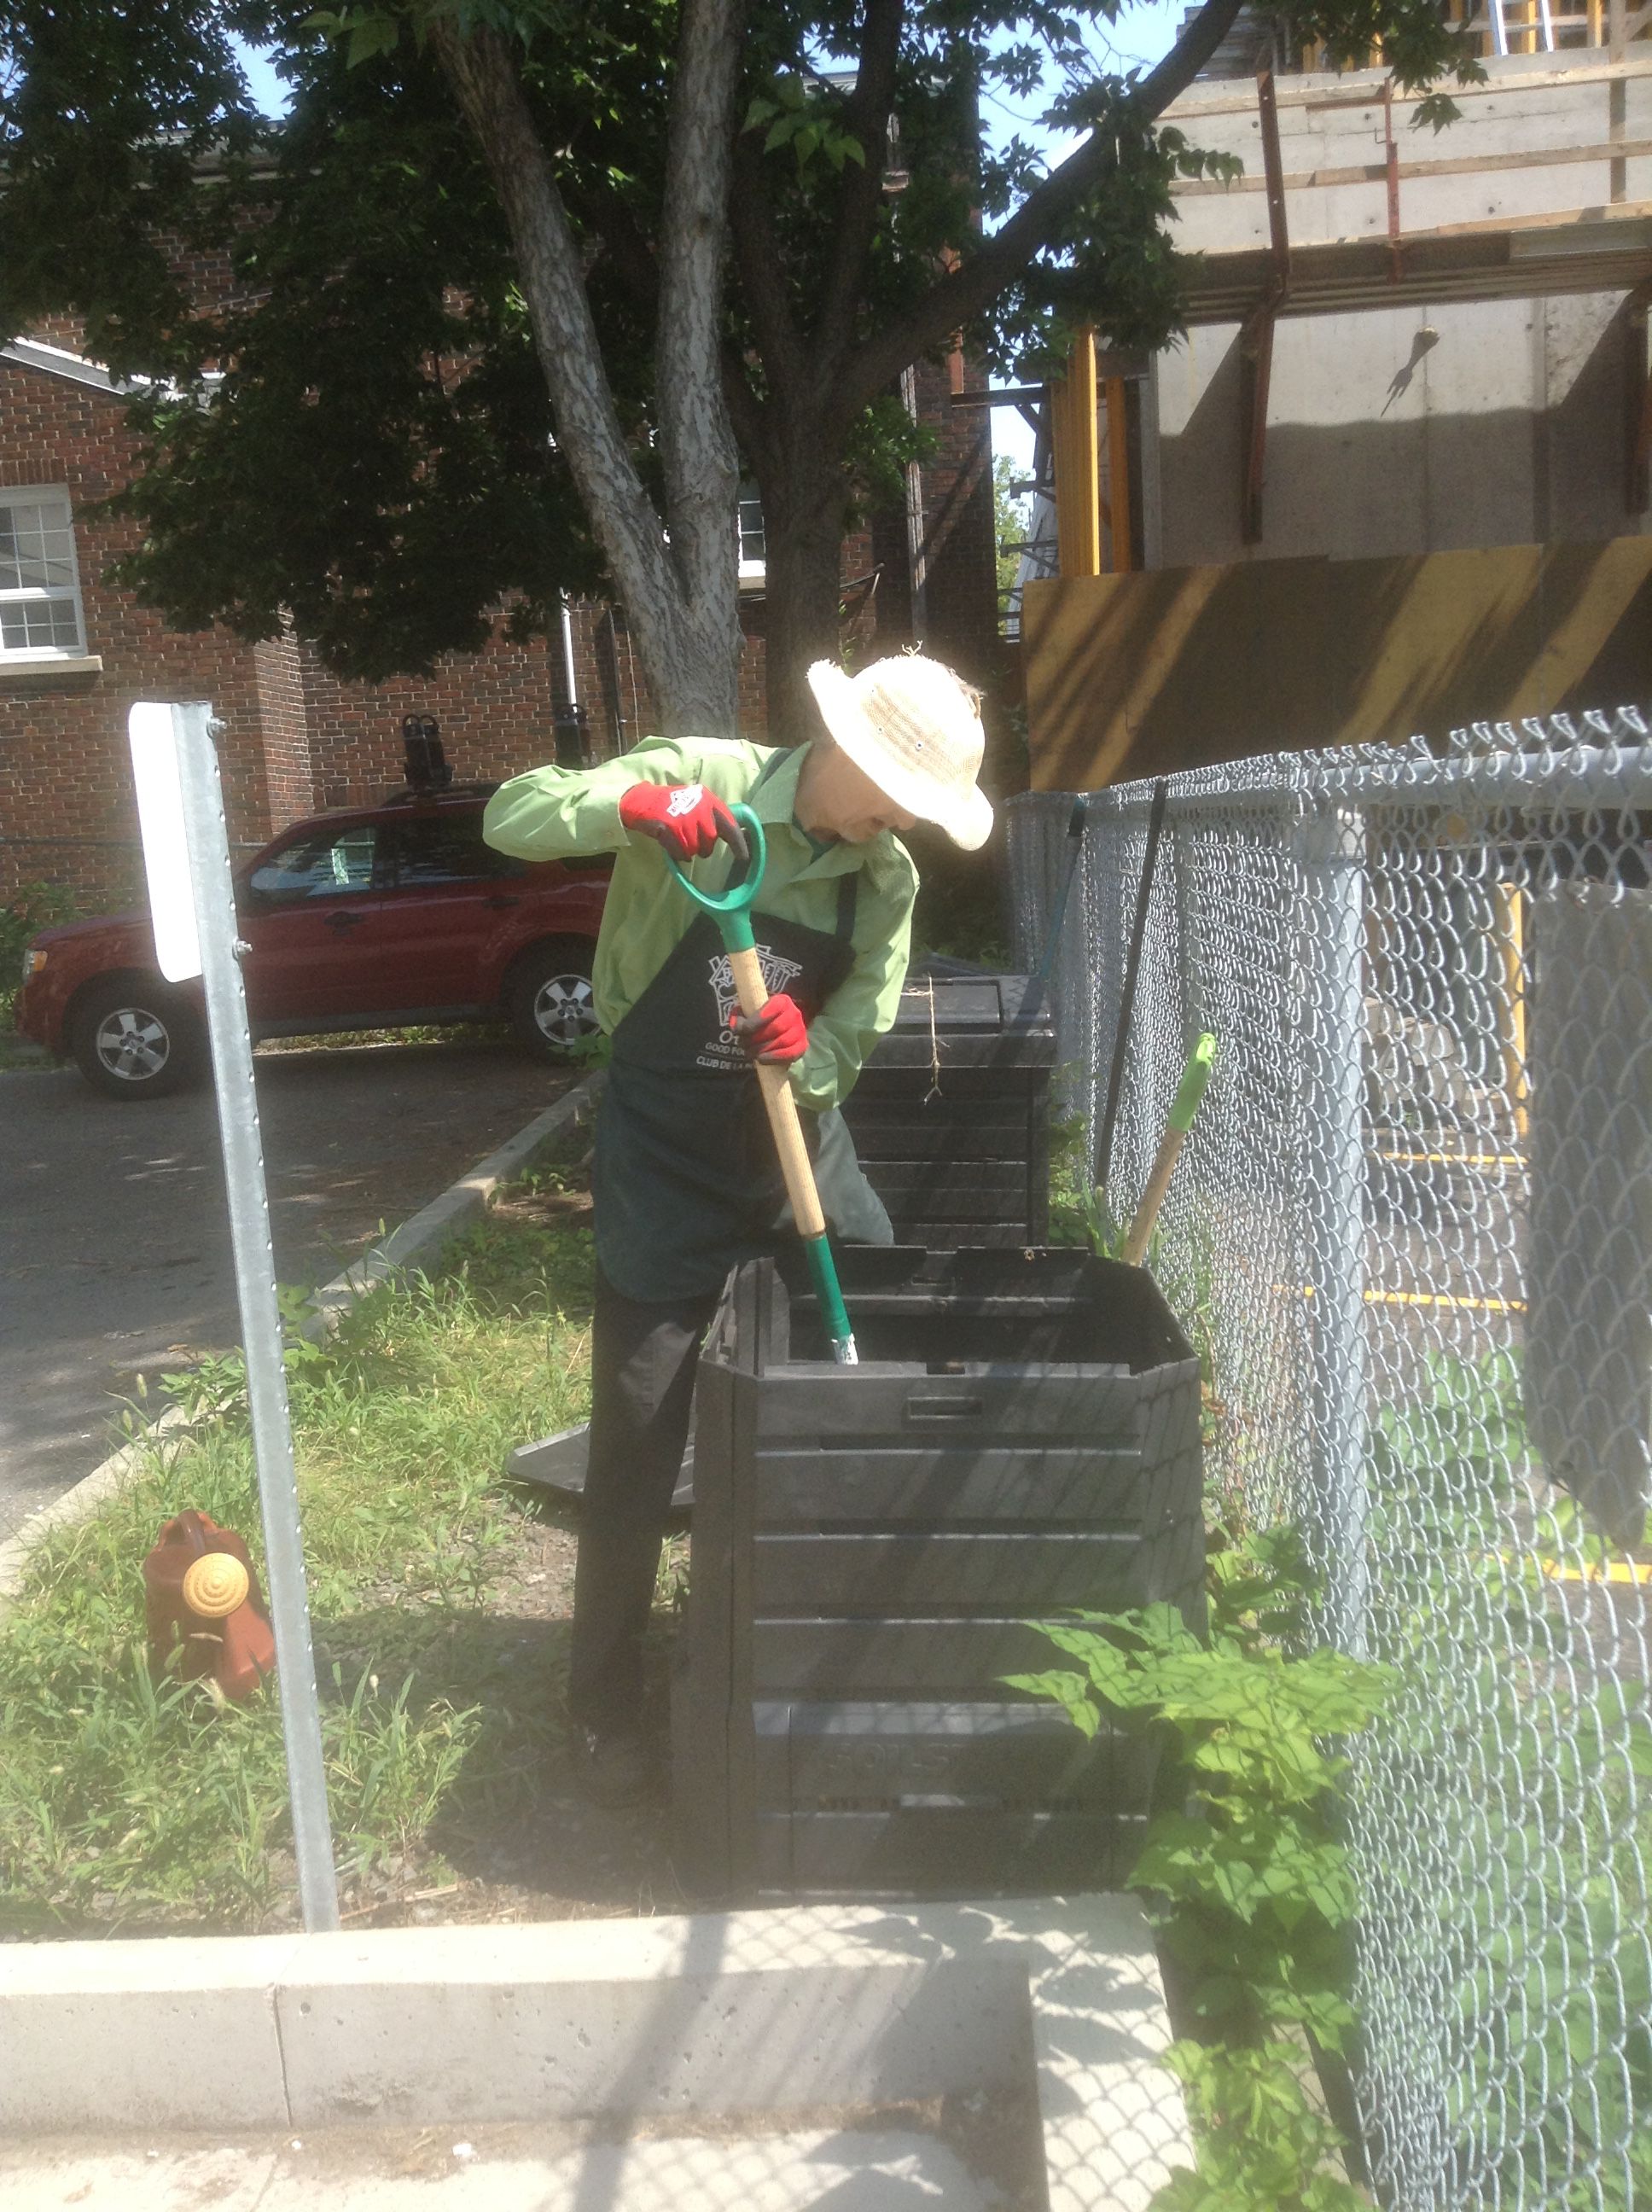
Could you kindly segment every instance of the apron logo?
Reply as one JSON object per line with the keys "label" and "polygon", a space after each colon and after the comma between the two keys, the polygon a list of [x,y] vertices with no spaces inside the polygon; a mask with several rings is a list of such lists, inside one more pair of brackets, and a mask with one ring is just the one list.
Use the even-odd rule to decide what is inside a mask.
{"label": "apron logo", "polygon": [[[709,979],[717,1004],[720,1033],[710,1049],[742,1057],[732,1025],[739,1004],[729,957],[725,951],[714,957],[709,963]],[[756,948],[760,970],[765,987],[771,996],[782,992],[803,972],[802,963],[781,957],[768,947],[759,945]]]}

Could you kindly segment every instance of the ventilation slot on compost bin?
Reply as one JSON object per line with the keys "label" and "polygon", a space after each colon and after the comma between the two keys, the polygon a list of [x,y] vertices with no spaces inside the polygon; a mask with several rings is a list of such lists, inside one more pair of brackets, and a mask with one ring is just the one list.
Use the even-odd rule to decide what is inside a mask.
{"label": "ventilation slot on compost bin", "polygon": [[672,1689],[677,1862],[689,1886],[709,1896],[935,1895],[1119,1887],[1139,1852],[1154,1780],[1153,1741],[1105,1730],[1088,1742],[1053,1708],[1011,1692],[1002,1678],[1060,1663],[1029,1620],[1167,1601],[1203,1624],[1199,1364],[1148,1275],[1074,1250],[844,1249],[839,1261],[862,1364],[836,1367],[802,1279],[766,1260],[738,1273],[706,1344],[696,1399],[696,1488],[689,1606]]}

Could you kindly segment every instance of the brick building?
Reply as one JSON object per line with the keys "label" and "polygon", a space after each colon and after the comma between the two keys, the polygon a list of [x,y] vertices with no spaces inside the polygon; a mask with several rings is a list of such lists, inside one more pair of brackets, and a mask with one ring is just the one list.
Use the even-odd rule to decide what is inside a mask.
{"label": "brick building", "polygon": [[[104,371],[74,351],[74,332],[53,328],[0,349],[0,899],[31,881],[53,881],[90,906],[125,899],[134,884],[137,848],[125,743],[126,711],[137,698],[210,699],[224,725],[220,743],[233,838],[256,844],[295,817],[375,797],[399,776],[399,720],[410,710],[434,714],[459,778],[503,776],[551,757],[555,714],[568,702],[568,670],[596,757],[623,749],[653,724],[640,665],[621,611],[585,603],[572,607],[566,634],[520,645],[500,635],[479,653],[446,659],[432,676],[368,685],[336,678],[298,636],[249,647],[220,629],[179,633],[105,579],[109,559],[131,544],[134,527],[94,511],[135,465],[121,394]],[[843,548],[848,641],[858,659],[911,642],[916,567],[926,645],[981,682],[999,665],[990,445],[985,414],[951,406],[957,365],[918,370],[915,403],[939,441],[914,502],[871,520]],[[761,512],[742,506],[742,602],[747,640],[739,688],[743,732],[760,737],[765,729]]]}

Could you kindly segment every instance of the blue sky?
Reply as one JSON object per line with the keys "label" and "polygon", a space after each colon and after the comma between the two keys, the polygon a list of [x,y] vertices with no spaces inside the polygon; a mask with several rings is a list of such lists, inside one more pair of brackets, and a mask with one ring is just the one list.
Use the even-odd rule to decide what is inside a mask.
{"label": "blue sky", "polygon": [[249,47],[242,40],[233,41],[256,103],[263,115],[272,117],[284,113],[288,104],[287,88],[276,76],[270,62],[265,54]]}

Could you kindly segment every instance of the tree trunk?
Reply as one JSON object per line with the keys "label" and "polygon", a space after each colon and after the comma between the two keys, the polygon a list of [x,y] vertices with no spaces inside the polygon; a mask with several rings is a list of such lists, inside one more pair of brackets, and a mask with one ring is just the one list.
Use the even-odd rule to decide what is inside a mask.
{"label": "tree trunk", "polygon": [[[702,466],[693,443],[720,406],[720,393],[710,404],[692,358],[681,361],[695,387],[676,420],[671,473],[684,502],[686,545],[672,546],[641,480],[616,409],[568,213],[519,82],[513,51],[502,36],[483,27],[467,35],[450,21],[435,21],[431,44],[489,165],[504,211],[538,357],[552,403],[557,437],[616,583],[667,735],[735,733],[739,650],[737,604],[734,486],[725,423]],[[704,500],[725,481],[728,487],[726,558],[695,563],[708,546]],[[715,161],[692,142],[680,147],[678,164],[701,201],[721,188]],[[659,350],[659,374],[671,376],[679,332],[662,325]],[[705,276],[697,263],[721,261],[720,240],[710,255],[689,253],[678,264],[684,275]],[[698,331],[683,332],[684,356],[692,356]]]}
{"label": "tree trunk", "polygon": [[661,248],[655,383],[670,558],[681,589],[677,630],[689,680],[678,679],[670,714],[687,717],[679,733],[734,736],[742,639],[738,612],[738,456],[723,392],[721,349],[729,192],[743,10],[740,0],[684,0],[671,111]]}
{"label": "tree trunk", "polygon": [[792,744],[805,740],[819,726],[806,681],[806,667],[817,659],[837,660],[841,648],[841,564],[847,493],[840,470],[794,453],[760,478],[765,532],[766,688],[768,730],[772,742]]}

